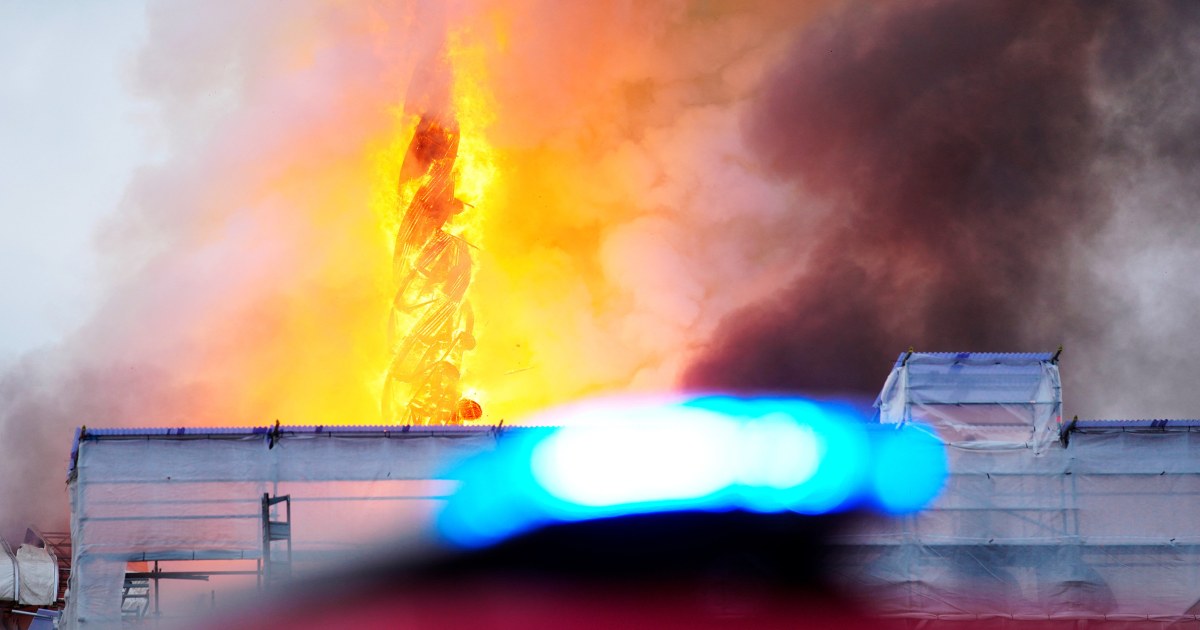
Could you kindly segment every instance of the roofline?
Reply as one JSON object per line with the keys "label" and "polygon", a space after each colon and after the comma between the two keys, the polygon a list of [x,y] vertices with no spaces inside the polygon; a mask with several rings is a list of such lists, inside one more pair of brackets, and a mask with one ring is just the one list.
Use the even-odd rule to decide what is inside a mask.
{"label": "roofline", "polygon": [[899,354],[894,367],[900,367],[912,356],[921,356],[945,358],[965,358],[969,357],[980,358],[986,358],[990,357],[1012,359],[1026,359],[1040,361],[1054,361],[1058,355],[1058,352],[952,352],[948,351],[940,352],[904,351]]}
{"label": "roofline", "polygon": [[1084,430],[1139,429],[1200,428],[1200,419],[1078,419],[1066,424],[1064,428],[1074,431]]}
{"label": "roofline", "polygon": [[134,438],[158,439],[242,437],[261,435],[303,435],[390,436],[394,434],[411,434],[415,436],[438,435],[475,435],[483,433],[494,433],[503,429],[498,425],[277,425],[271,426],[235,427],[175,427],[117,428],[92,428],[82,427],[77,433],[77,439],[92,440]]}
{"label": "roofline", "polygon": [[1173,431],[1188,432],[1200,429],[1200,419],[1087,419],[1083,420],[1077,418],[1062,424],[1059,430],[1060,442],[1065,446],[1069,444],[1071,434],[1078,432],[1096,433],[1143,432],[1162,432]]}
{"label": "roofline", "polygon": [[237,427],[115,428],[91,428],[84,426],[76,429],[68,468],[68,480],[74,474],[78,460],[80,444],[86,441],[127,440],[188,440],[211,439],[244,439],[248,437],[262,437],[272,445],[280,438],[292,436],[325,436],[329,437],[403,439],[440,437],[453,438],[483,435],[499,435],[514,429],[520,430],[537,427],[507,427],[500,425],[277,425],[271,426]]}

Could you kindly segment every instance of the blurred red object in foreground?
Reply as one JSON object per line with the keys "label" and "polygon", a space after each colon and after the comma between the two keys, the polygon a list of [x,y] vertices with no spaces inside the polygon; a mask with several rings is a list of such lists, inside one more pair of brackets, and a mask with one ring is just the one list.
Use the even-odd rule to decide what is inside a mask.
{"label": "blurred red object in foreground", "polygon": [[547,527],[484,549],[449,554],[418,565],[385,561],[298,584],[292,591],[231,619],[212,620],[206,627],[258,629],[494,628],[498,629],[627,628],[881,628],[880,621],[864,616],[825,585],[826,535],[845,518],[769,515],[740,512],[690,512],[623,517]]}

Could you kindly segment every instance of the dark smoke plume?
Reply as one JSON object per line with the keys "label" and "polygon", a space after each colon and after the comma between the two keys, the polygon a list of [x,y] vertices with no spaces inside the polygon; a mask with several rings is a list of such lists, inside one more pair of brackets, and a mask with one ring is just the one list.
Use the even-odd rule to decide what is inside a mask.
{"label": "dark smoke plume", "polygon": [[[1180,52],[1183,33],[1197,24],[1195,4],[1000,1],[899,3],[846,10],[802,34],[786,60],[768,78],[744,128],[749,142],[770,172],[830,201],[834,209],[818,232],[795,237],[819,242],[803,274],[772,300],[743,310],[723,322],[707,350],[685,374],[684,384],[692,388],[797,389],[813,392],[876,393],[896,355],[906,349],[1006,351],[1051,350],[1059,344],[1116,352],[1107,327],[1126,316],[1121,282],[1101,277],[1088,267],[1089,250],[1107,230],[1113,214],[1113,188],[1103,185],[1100,165],[1106,156],[1128,156],[1127,128],[1113,123],[1115,116],[1139,116],[1120,107],[1131,84],[1164,85],[1156,73],[1165,50],[1174,48],[1195,75],[1195,48]],[[1161,149],[1194,165],[1199,147],[1194,132]],[[1116,377],[1078,364],[1077,378]],[[1145,124],[1165,132],[1168,120]]]}

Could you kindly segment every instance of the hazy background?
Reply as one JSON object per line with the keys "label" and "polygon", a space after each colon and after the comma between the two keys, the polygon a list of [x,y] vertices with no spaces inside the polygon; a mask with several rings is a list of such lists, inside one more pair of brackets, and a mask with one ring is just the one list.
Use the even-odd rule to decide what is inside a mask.
{"label": "hazy background", "polygon": [[74,427],[373,423],[378,419],[378,380],[385,366],[395,175],[416,112],[405,108],[410,77],[435,40],[457,42],[451,65],[481,97],[478,129],[497,174],[470,214],[480,265],[471,291],[481,342],[465,365],[491,421],[513,421],[534,408],[591,395],[685,387],[873,395],[902,350],[1050,351],[1063,343],[1066,413],[1088,417],[1195,417],[1200,411],[1197,335],[1200,178],[1200,5],[1192,2],[910,2],[895,6],[840,2],[454,2],[433,22],[423,2],[330,3],[310,0],[254,3],[160,2],[63,7],[31,2],[0,5],[0,388],[0,533],[34,522],[62,526],[67,452]]}
{"label": "hazy background", "polygon": [[157,158],[150,104],[131,87],[131,65],[146,38],[145,3],[81,4],[68,9],[37,2],[9,2],[0,7],[0,168],[0,286],[0,364],[11,364],[21,353],[57,342],[87,319],[99,299],[101,282],[94,244],[95,231],[103,218],[114,213],[136,168]]}

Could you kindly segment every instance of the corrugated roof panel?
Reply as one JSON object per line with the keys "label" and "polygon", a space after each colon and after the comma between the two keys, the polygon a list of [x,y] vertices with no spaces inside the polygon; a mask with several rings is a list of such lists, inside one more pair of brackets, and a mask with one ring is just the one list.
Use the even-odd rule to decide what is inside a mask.
{"label": "corrugated roof panel", "polygon": [[910,366],[915,363],[930,365],[978,364],[995,363],[1014,365],[1023,365],[1054,360],[1055,352],[922,352],[901,352],[894,366],[899,367],[907,362]]}
{"label": "corrugated roof panel", "polygon": [[68,471],[68,477],[75,471],[81,441],[111,439],[230,439],[276,435],[280,437],[307,435],[337,437],[382,437],[389,438],[470,436],[532,427],[508,427],[488,425],[305,425],[291,426],[232,427],[187,427],[95,428],[77,429],[74,437]]}
{"label": "corrugated roof panel", "polygon": [[1092,419],[1084,420],[1080,419],[1066,425],[1073,430],[1137,429],[1199,428],[1200,428],[1200,419]]}
{"label": "corrugated roof panel", "polygon": [[[345,434],[349,435],[383,433],[404,433],[425,434],[429,433],[450,434],[454,433],[473,434],[483,433],[497,430],[497,426],[485,425],[303,425],[296,426],[282,425],[278,427],[279,434]],[[112,437],[129,437],[214,436],[244,436],[265,435],[277,431],[275,426],[260,426],[256,427],[189,427],[167,428],[158,427],[134,428],[88,428],[84,439]]]}

